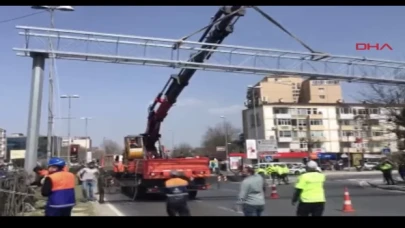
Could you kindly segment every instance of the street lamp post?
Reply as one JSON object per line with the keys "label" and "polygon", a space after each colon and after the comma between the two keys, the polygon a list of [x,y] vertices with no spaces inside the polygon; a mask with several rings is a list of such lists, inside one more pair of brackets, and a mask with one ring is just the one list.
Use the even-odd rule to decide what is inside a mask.
{"label": "street lamp post", "polygon": [[80,98],[79,95],[61,95],[60,98],[64,99],[68,99],[68,115],[67,120],[68,118],[68,156],[67,161],[70,161],[70,154],[71,136],[71,118],[72,120],[71,113],[71,101],[72,99],[76,99]]}
{"label": "street lamp post", "polygon": [[91,118],[93,117],[81,117],[80,119],[85,121],[85,136],[86,140],[85,149],[86,155],[87,157],[88,147],[89,147],[88,143],[89,139],[88,134],[88,121],[93,119]]}
{"label": "street lamp post", "polygon": [[[54,90],[54,72],[55,66],[54,55],[52,54],[48,57],[50,57],[51,65],[49,69],[49,76],[48,81],[49,79],[48,92],[48,115],[47,138],[47,155],[48,161],[51,157],[54,149],[52,140],[53,130],[54,114],[53,116],[54,110],[53,104],[54,96],[53,98]],[[46,10],[50,13],[50,28],[55,28],[54,19],[54,13],[56,10],[61,11],[74,11],[74,8],[70,6],[32,6],[31,9]],[[53,43],[51,38],[49,38],[49,46],[51,53],[53,50]]]}
{"label": "street lamp post", "polygon": [[227,165],[226,164],[227,171],[231,170],[229,168],[229,159],[228,142],[228,129],[226,123],[226,118],[225,116],[221,116],[219,117],[223,120],[223,124],[225,135],[225,149]]}
{"label": "street lamp post", "polygon": [[251,90],[253,102],[253,108],[254,120],[255,130],[254,128],[255,132],[255,137],[254,137],[257,141],[258,137],[258,132],[257,123],[258,125],[256,110],[256,91],[255,93],[256,89],[262,88],[259,86],[248,86],[249,90],[250,88]]}

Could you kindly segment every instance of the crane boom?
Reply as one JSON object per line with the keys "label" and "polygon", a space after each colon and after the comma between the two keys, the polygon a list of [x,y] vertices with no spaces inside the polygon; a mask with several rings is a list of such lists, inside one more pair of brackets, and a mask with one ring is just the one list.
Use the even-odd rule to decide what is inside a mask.
{"label": "crane boom", "polygon": [[[155,100],[149,109],[148,121],[146,131],[143,135],[144,145],[148,153],[150,153],[156,157],[158,157],[157,150],[155,146],[160,137],[160,126],[167,115],[169,110],[176,102],[183,89],[187,86],[189,81],[196,71],[196,69],[184,69],[183,67],[177,75],[171,77],[166,84],[161,92],[157,96]],[[222,6],[217,12],[212,19],[211,25],[207,27],[200,39],[199,42],[205,41],[205,43],[198,52],[191,57],[187,62],[202,63],[210,58],[213,52],[218,47],[209,45],[210,44],[221,44],[228,35],[233,32],[233,26],[234,24],[240,16],[244,16],[245,10],[245,6]],[[155,111],[155,107],[158,103],[159,105]]]}

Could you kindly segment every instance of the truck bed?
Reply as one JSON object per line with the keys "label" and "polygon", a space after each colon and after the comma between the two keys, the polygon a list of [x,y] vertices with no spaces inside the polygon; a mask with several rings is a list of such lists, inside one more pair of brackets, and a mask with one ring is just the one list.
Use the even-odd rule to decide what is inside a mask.
{"label": "truck bed", "polygon": [[157,159],[145,160],[143,165],[144,177],[146,179],[166,179],[170,177],[170,171],[175,170],[182,173],[185,177],[190,178],[203,178],[210,177],[210,171],[208,165],[209,162],[208,158],[171,158],[169,159]]}

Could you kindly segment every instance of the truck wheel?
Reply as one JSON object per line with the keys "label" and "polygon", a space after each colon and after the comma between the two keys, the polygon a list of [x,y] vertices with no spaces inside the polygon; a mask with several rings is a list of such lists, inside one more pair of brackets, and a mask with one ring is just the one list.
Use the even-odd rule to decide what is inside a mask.
{"label": "truck wheel", "polygon": [[189,191],[188,193],[190,201],[191,200],[195,200],[197,195],[197,191]]}
{"label": "truck wheel", "polygon": [[293,174],[298,175],[301,173],[299,171],[294,171],[296,172]]}

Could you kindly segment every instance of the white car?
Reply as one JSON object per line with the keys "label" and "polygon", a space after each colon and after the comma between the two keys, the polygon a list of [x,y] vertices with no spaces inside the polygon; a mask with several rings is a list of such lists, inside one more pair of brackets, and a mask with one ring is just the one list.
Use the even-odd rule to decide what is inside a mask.
{"label": "white car", "polygon": [[300,166],[294,166],[289,169],[289,174],[292,175],[299,175],[306,172],[306,169],[304,167]]}
{"label": "white car", "polygon": [[378,163],[376,162],[365,162],[364,165],[364,169],[367,170],[374,170],[378,165]]}

